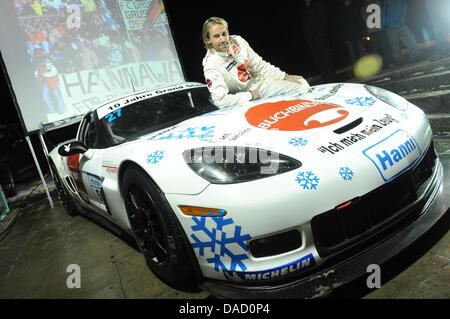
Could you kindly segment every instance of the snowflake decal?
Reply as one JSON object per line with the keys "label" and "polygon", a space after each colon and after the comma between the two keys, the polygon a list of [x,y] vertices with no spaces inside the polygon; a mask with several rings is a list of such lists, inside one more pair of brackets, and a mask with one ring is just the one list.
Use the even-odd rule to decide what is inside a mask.
{"label": "snowflake decal", "polygon": [[293,145],[294,146],[305,146],[308,142],[309,141],[303,138],[292,138],[289,140],[289,144]]}
{"label": "snowflake decal", "polygon": [[347,104],[361,106],[372,106],[376,101],[374,97],[354,97],[356,98],[346,99],[345,101]]}
{"label": "snowflake decal", "polygon": [[158,163],[160,161],[164,158],[164,152],[162,151],[156,151],[149,155],[148,155],[147,159],[147,163],[154,164]]}
{"label": "snowflake decal", "polygon": [[320,179],[312,172],[311,171],[308,171],[304,172],[299,172],[296,178],[296,182],[304,189],[317,189],[318,184]]}
{"label": "snowflake decal", "polygon": [[[251,238],[249,234],[241,235],[242,227],[235,225],[232,218],[225,219],[223,211],[219,211],[219,216],[215,216],[213,212],[208,213],[209,218],[204,214],[198,219],[195,215],[192,219],[196,225],[191,227],[194,233],[190,237],[195,241],[191,244],[194,249],[198,249],[199,255],[205,257],[208,263],[213,264],[216,271],[236,271],[238,266],[244,272],[247,268],[243,261],[249,258],[245,252],[249,250],[245,242]],[[204,238],[203,242],[199,237]],[[230,230],[226,232],[225,229]],[[228,236],[231,232],[233,234]]]}
{"label": "snowflake decal", "polygon": [[344,181],[348,180],[351,181],[353,179],[354,173],[349,167],[341,167],[339,171],[339,175],[343,178]]}

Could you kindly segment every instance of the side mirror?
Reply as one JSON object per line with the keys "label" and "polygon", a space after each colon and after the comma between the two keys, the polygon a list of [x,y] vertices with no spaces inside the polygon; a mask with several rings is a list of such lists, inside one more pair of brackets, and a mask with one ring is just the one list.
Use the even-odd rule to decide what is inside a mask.
{"label": "side mirror", "polygon": [[82,143],[78,141],[69,141],[64,144],[58,148],[58,154],[65,157],[72,155],[81,153],[82,154],[88,151],[88,150],[87,146]]}

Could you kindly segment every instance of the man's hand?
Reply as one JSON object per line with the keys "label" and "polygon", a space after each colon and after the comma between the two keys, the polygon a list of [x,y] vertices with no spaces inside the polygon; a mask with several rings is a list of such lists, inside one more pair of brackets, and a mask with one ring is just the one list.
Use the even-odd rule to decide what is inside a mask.
{"label": "man's hand", "polygon": [[294,75],[290,75],[286,74],[284,80],[288,81],[295,82],[302,84],[302,80],[303,80],[305,79],[301,76]]}
{"label": "man's hand", "polygon": [[252,95],[252,100],[256,100],[260,98],[261,97],[261,93],[260,93],[259,89],[253,89],[255,90],[251,90],[250,92]]}

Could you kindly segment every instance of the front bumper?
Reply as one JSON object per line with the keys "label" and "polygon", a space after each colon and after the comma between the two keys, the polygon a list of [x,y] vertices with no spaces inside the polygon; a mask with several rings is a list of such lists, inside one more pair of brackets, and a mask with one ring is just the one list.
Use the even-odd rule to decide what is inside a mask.
{"label": "front bumper", "polygon": [[448,205],[443,196],[439,196],[443,191],[443,167],[437,158],[432,175],[423,185],[418,192],[418,198],[408,207],[415,212],[408,215],[408,220],[403,220],[403,226],[398,231],[393,233],[388,237],[381,240],[366,250],[350,256],[338,255],[329,259],[319,266],[303,273],[301,277],[289,278],[284,281],[248,284],[213,280],[209,280],[203,283],[201,288],[219,298],[259,298],[263,299],[272,298],[309,298],[322,297],[327,295],[337,288],[356,280],[367,274],[367,267],[372,264],[382,265],[405,249],[417,240],[439,220],[443,217]]}

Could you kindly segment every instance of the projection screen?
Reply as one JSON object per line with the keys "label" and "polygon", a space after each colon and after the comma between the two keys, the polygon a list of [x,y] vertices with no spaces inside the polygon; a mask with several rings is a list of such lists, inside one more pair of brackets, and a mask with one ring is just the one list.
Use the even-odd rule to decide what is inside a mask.
{"label": "projection screen", "polygon": [[16,100],[19,114],[27,133],[39,130],[42,125],[58,122],[81,115],[102,103],[124,94],[181,82],[185,80],[183,72],[176,50],[163,2],[159,0],[1,0],[0,5],[0,48],[3,60]]}

